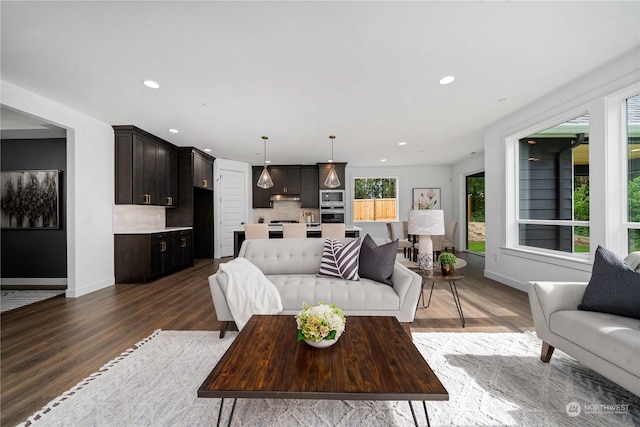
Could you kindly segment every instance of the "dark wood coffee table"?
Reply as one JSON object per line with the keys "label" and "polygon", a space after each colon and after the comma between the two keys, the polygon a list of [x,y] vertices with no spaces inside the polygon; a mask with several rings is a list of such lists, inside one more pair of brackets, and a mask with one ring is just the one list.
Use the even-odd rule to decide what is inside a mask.
{"label": "dark wood coffee table", "polygon": [[225,398],[234,398],[229,421],[230,425],[237,398],[365,400],[408,401],[415,424],[417,420],[411,401],[422,401],[426,418],[429,423],[425,400],[441,401],[449,399],[448,393],[395,317],[349,316],[347,320],[345,331],[336,344],[326,349],[316,349],[297,339],[296,321],[293,315],[253,315],[198,390],[198,398],[222,398],[217,421],[219,425]]}

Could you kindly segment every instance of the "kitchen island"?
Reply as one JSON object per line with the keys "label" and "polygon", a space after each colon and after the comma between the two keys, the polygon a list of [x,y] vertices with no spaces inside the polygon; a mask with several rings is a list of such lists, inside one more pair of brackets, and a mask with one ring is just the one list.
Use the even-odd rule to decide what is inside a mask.
{"label": "kitchen island", "polygon": [[[234,259],[238,256],[240,248],[245,239],[245,233],[243,228],[234,229]],[[321,238],[321,225],[307,225],[307,238]],[[362,228],[351,225],[346,225],[345,232],[345,236],[348,238],[352,238],[359,237]],[[269,238],[283,238],[282,225],[269,225]]]}

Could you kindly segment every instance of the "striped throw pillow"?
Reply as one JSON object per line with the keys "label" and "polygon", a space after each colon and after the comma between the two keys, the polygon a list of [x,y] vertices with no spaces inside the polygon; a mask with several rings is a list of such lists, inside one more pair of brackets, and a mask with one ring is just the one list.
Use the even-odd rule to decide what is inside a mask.
{"label": "striped throw pillow", "polygon": [[339,277],[348,280],[361,280],[358,273],[359,267],[359,258],[361,243],[361,238],[357,238],[346,243],[342,243],[339,239],[327,238],[324,243],[323,253],[319,270],[316,276],[322,276]]}

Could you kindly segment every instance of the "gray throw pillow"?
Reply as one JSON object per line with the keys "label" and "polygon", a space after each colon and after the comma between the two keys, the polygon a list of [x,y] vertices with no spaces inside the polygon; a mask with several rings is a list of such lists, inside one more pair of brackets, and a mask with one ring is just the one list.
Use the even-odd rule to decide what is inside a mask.
{"label": "gray throw pillow", "polygon": [[582,302],[578,307],[579,310],[596,311],[633,318],[640,319],[640,273],[632,269],[619,257],[614,253],[598,245],[595,255],[591,278],[585,291]]}
{"label": "gray throw pillow", "polygon": [[360,251],[360,263],[359,271],[360,277],[373,280],[393,286],[391,278],[393,273],[398,247],[398,240],[378,246],[372,238],[367,234],[364,239]]}

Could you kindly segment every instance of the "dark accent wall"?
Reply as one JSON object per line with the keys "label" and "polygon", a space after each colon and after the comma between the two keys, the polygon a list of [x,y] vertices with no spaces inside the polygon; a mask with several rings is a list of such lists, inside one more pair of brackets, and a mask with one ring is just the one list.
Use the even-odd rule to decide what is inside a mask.
{"label": "dark accent wall", "polygon": [[67,237],[66,214],[66,139],[34,139],[0,140],[1,171],[18,170],[59,170],[59,229],[35,230],[12,230],[2,229],[1,234],[1,273],[3,278],[67,278]]}

